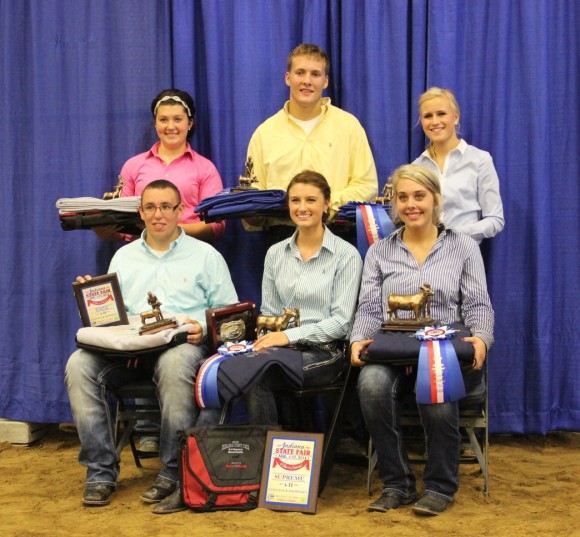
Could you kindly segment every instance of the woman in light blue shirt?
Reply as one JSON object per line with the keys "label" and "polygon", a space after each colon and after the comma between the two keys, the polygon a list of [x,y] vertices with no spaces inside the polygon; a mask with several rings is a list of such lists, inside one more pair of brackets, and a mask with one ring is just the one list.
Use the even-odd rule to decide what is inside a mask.
{"label": "woman in light blue shirt", "polygon": [[441,184],[443,197],[443,208],[441,219],[446,227],[469,235],[479,243],[485,238],[491,238],[500,232],[504,226],[503,206],[500,194],[498,176],[489,153],[468,144],[457,136],[460,117],[459,105],[451,90],[435,87],[431,87],[419,97],[419,117],[425,134],[430,141],[426,149],[413,163],[424,166],[437,173]]}
{"label": "woman in light blue shirt", "polygon": [[[262,287],[262,301],[261,314],[266,315],[280,315],[284,308],[299,309],[300,326],[290,326],[281,332],[270,332],[257,339],[253,348],[282,347],[297,343],[302,350],[304,385],[322,385],[332,382],[342,371],[344,364],[343,347],[338,342],[349,337],[353,322],[362,269],[362,260],[356,248],[333,234],[324,224],[329,212],[331,190],[325,178],[319,173],[306,170],[295,176],[287,188],[290,217],[298,228],[291,237],[272,246],[266,256]],[[267,378],[263,377],[261,383],[254,387],[247,396],[248,411],[251,423],[272,424],[278,421],[274,398]]]}

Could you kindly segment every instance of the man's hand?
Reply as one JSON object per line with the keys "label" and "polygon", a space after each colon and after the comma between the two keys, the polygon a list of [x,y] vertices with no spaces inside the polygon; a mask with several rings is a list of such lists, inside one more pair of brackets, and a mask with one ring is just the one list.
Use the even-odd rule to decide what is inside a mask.
{"label": "man's hand", "polygon": [[194,327],[188,330],[187,342],[191,344],[198,345],[202,342],[203,336],[203,329],[200,323],[194,320],[187,319],[184,324],[192,324]]}
{"label": "man's hand", "polygon": [[107,241],[116,241],[123,240],[124,236],[121,232],[120,234],[121,226],[117,225],[106,225],[102,226],[96,226],[91,228],[100,240]]}
{"label": "man's hand", "polygon": [[76,278],[76,282],[82,284],[92,279],[91,275],[85,275],[84,277],[82,276],[77,276]]}

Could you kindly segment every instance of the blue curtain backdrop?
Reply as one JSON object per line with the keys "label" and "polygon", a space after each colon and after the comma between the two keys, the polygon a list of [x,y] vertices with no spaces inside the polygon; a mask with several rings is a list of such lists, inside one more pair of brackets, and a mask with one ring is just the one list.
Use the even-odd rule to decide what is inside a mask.
{"label": "blue curtain backdrop", "polygon": [[[469,142],[492,153],[499,173],[507,225],[501,234],[482,246],[487,263],[489,287],[496,312],[496,344],[490,357],[491,422],[493,432],[546,432],[552,429],[580,430],[580,364],[575,353],[580,300],[579,151],[580,94],[578,85],[580,4],[574,0],[342,0],[176,0],[172,1],[0,0],[0,94],[4,127],[0,131],[3,233],[0,273],[2,349],[0,356],[0,417],[37,422],[60,422],[72,419],[62,375],[80,323],[70,284],[78,273],[104,274],[115,246],[100,243],[90,231],[62,232],[54,204],[59,197],[98,196],[113,186],[124,160],[148,148],[155,139],[149,105],[160,89],[175,86],[193,93],[198,110],[198,127],[192,145],[216,164],[227,187],[235,184],[242,170],[249,137],[258,124],[281,108],[289,93],[284,81],[287,53],[301,41],[315,42],[325,47],[331,58],[331,81],[328,92],[334,103],[356,115],[368,132],[382,187],[392,169],[415,158],[426,144],[417,120],[416,99],[431,84],[453,88],[461,106],[461,135]],[[218,246],[228,261],[240,298],[259,300],[265,237],[246,233],[233,221]]]}

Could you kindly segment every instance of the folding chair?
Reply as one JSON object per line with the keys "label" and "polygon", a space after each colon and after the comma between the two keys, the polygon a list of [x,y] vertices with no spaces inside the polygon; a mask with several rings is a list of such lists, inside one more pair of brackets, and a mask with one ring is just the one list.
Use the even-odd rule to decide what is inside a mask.
{"label": "folding chair", "polygon": [[[277,394],[281,396],[297,399],[300,411],[300,423],[299,428],[305,432],[324,432],[324,438],[318,494],[322,493],[325,487],[330,473],[349,407],[356,389],[359,368],[355,368],[350,365],[349,343],[345,341],[345,366],[340,376],[332,383],[328,385],[279,390]],[[335,395],[336,399],[326,430],[320,431],[320,423],[316,423],[313,414],[312,405],[308,404],[315,398],[324,398]]]}
{"label": "folding chair", "polygon": [[[478,464],[484,481],[484,495],[489,495],[489,439],[488,416],[488,368],[486,359],[484,370],[484,389],[478,388],[472,392],[468,393],[466,397],[459,402],[459,424],[462,435],[460,463]],[[423,432],[421,421],[414,401],[400,410],[401,427],[411,427],[419,429]],[[377,456],[372,446],[372,440],[369,440],[368,455],[367,490],[370,496],[372,485],[372,474],[377,464]],[[426,463],[426,456],[410,458],[410,463]],[[418,436],[405,435],[405,442],[416,440]],[[424,435],[420,436],[424,447]]]}
{"label": "folding chair", "polygon": [[[115,439],[118,456],[129,442],[135,463],[138,468],[142,467],[140,459],[158,456],[154,453],[141,451],[136,447],[135,438],[137,434],[135,427],[137,421],[152,421],[158,424],[161,420],[161,416],[159,404],[137,404],[136,400],[152,400],[157,401],[156,388],[152,380],[141,380],[132,382],[110,392],[116,400]],[[151,431],[140,430],[139,435],[151,433],[156,435],[160,432],[156,429]]]}
{"label": "folding chair", "polygon": [[[297,429],[306,432],[314,432],[317,427],[313,418],[312,410],[308,402],[315,398],[333,395],[336,399],[336,403],[333,409],[325,434],[319,483],[319,495],[323,490],[327,481],[350,402],[356,388],[358,368],[351,368],[349,356],[349,344],[345,341],[345,366],[341,374],[333,383],[322,386],[281,389],[276,391],[277,396],[298,400],[299,416],[299,422]],[[249,341],[255,339],[256,309],[254,302],[243,302],[206,311],[206,317],[208,329],[208,340],[213,351],[223,342],[223,338],[220,334],[222,327],[237,320],[242,319],[246,328],[245,337]],[[222,411],[222,422],[227,412],[227,408]]]}

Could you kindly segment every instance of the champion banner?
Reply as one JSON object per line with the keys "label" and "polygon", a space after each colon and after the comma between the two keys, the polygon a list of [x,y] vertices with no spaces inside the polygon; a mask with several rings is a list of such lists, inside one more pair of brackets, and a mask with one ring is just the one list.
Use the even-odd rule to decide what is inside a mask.
{"label": "champion banner", "polygon": [[356,210],[357,248],[363,260],[370,245],[371,245],[387,236],[395,230],[395,228],[383,205],[375,204],[358,204]]}
{"label": "champion banner", "polygon": [[417,376],[416,397],[417,402],[421,404],[435,404],[456,401],[466,396],[466,392],[456,352],[449,338],[453,337],[455,331],[445,326],[437,328],[430,327],[420,330],[414,336],[423,341],[420,350]]}
{"label": "champion banner", "polygon": [[195,391],[196,401],[200,408],[220,408],[221,404],[218,387],[218,374],[220,363],[232,356],[253,351],[253,344],[242,341],[234,343],[226,343],[218,348],[218,353],[207,359],[201,366],[196,379]]}

